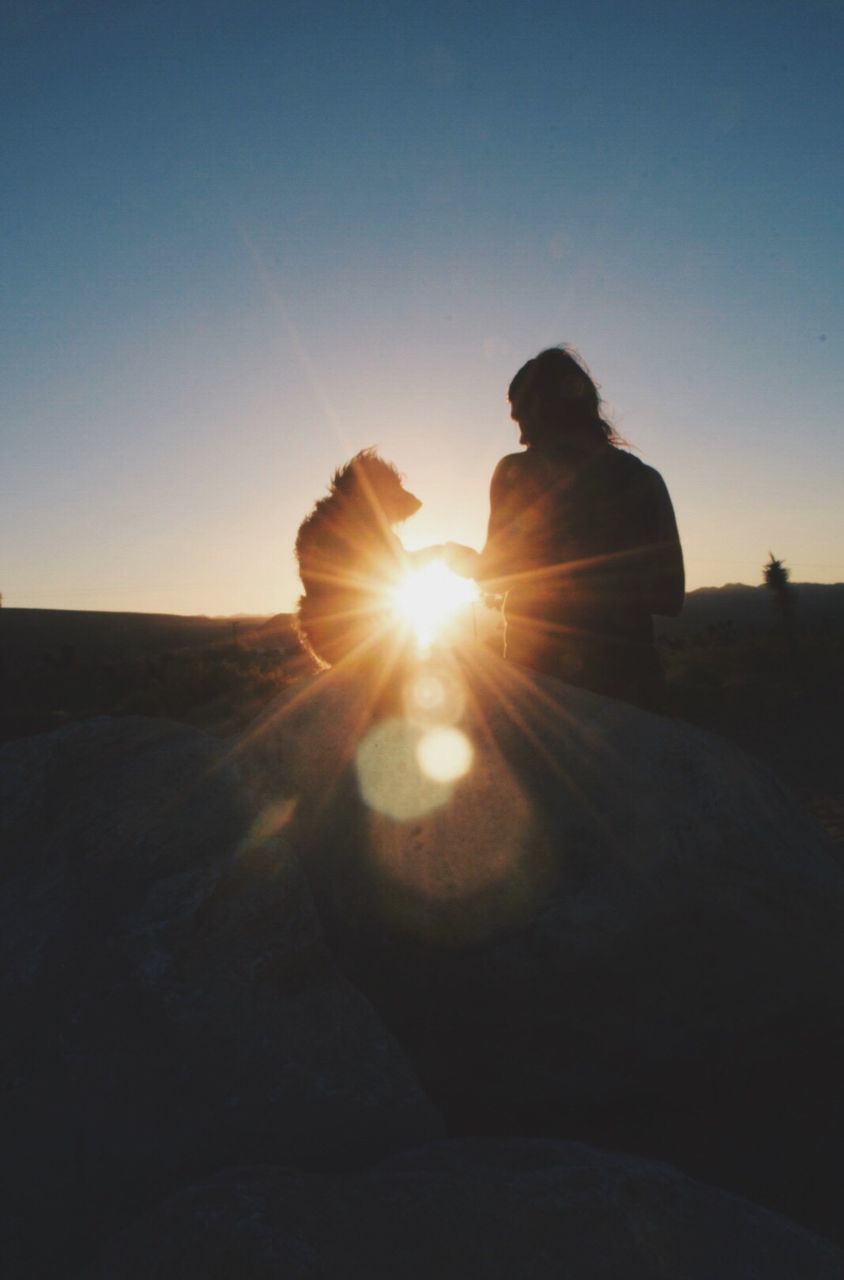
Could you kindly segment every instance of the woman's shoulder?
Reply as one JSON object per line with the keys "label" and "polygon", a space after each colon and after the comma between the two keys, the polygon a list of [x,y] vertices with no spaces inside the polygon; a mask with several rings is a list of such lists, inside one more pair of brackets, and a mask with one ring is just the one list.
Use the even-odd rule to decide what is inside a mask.
{"label": "woman's shoulder", "polygon": [[561,464],[552,456],[548,456],[537,449],[529,448],[522,452],[504,456],[496,466],[493,478],[507,484],[522,483],[533,478],[547,478],[549,472],[555,473],[561,469]]}
{"label": "woman's shoulder", "polygon": [[531,474],[532,469],[528,460],[528,453],[519,453],[503,456],[496,465],[492,478],[492,488],[499,491],[511,488],[523,482],[526,476]]}
{"label": "woman's shoulder", "polygon": [[525,467],[529,460],[529,451],[524,451],[503,456],[496,465],[495,473],[508,474],[517,474],[524,471]]}
{"label": "woman's shoulder", "polygon": [[633,454],[614,446],[611,446],[596,459],[596,466],[612,478],[616,483],[625,488],[645,489],[660,487],[664,484],[660,472]]}

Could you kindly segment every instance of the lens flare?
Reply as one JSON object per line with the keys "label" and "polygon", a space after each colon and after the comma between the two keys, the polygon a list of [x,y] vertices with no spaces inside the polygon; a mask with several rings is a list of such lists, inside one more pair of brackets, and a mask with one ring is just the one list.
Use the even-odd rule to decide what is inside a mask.
{"label": "lens flare", "polygon": [[356,765],[359,789],[363,799],[372,810],[401,822],[407,822],[448,804],[454,789],[447,778],[430,776],[423,771],[418,758],[418,749],[421,731],[418,725],[404,719],[390,718],[373,727],[362,740],[356,752]]}
{"label": "lens flare", "polygon": [[393,591],[394,608],[398,618],[412,628],[420,648],[427,649],[460,610],[478,598],[478,591],[475,583],[456,574],[441,560],[432,560],[421,568],[410,572]]}
{"label": "lens flare", "polygon": [[421,724],[438,725],[454,723],[460,720],[464,714],[466,699],[463,683],[456,672],[443,663],[417,671],[408,681],[404,691],[405,714],[411,719]]}
{"label": "lens flare", "polygon": [[270,838],[275,835],[292,820],[297,806],[297,797],[289,797],[274,801],[266,806],[257,816],[250,829],[250,834],[253,839],[259,842]]}
{"label": "lens flare", "polygon": [[417,744],[416,755],[420,768],[425,776],[433,781],[443,783],[453,782],[465,775],[471,767],[473,755],[471,744],[465,734],[455,727],[444,726],[430,730],[423,735]]}
{"label": "lens flare", "polygon": [[413,709],[417,711],[423,716],[437,716],[441,711],[445,702],[445,691],[443,683],[439,677],[433,674],[425,674],[418,677],[413,681],[408,690],[408,699]]}

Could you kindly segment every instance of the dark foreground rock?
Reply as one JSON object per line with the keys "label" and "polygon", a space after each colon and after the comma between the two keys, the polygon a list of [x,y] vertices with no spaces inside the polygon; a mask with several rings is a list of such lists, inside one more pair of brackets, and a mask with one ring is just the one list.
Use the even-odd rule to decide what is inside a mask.
{"label": "dark foreground rock", "polygon": [[[407,1047],[456,1133],[551,1133],[658,1156],[828,1233],[841,1232],[837,1187],[844,1143],[840,1080],[844,1065],[844,875],[833,846],[765,769],[712,735],[526,672],[478,652],[404,673],[401,685],[333,671],[291,690],[244,736],[242,758],[269,797],[297,805],[293,826],[334,949]],[[441,763],[452,753],[463,775],[450,784],[422,774],[423,738],[445,724]]]}
{"label": "dark foreground rock", "polygon": [[369,1005],[340,974],[325,947],[311,898],[284,836],[285,811],[257,809],[220,743],[163,721],[99,720],[9,744],[0,751],[0,839],[3,889],[0,910],[0,1016],[4,1086],[0,1101],[0,1161],[3,1187],[2,1270],[4,1277],[69,1275],[107,1236],[181,1184],[233,1162],[291,1162],[305,1169],[347,1169],[441,1134],[440,1120],[419,1089],[410,1066]]}
{"label": "dark foreground rock", "polygon": [[309,1280],[328,1276],[372,1280],[560,1280],[755,1280],[841,1280],[844,1256],[833,1246],[748,1203],[685,1178],[666,1166],[604,1154],[576,1144],[521,1140],[461,1141],[439,1144],[403,1155],[360,1175],[330,1178],[270,1167],[233,1169],[183,1190],[112,1244],[86,1280],[180,1280],[193,1275],[208,1280]]}

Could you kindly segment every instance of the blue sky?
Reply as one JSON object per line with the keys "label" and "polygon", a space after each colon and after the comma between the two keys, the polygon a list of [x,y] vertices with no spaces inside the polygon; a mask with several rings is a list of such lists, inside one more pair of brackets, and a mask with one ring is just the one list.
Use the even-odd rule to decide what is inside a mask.
{"label": "blue sky", "polygon": [[360,447],[378,443],[426,505],[406,530],[406,542],[483,541],[489,477],[497,458],[517,446],[504,395],[515,368],[544,345],[573,342],[600,383],[616,426],[665,477],[676,505],[691,587],[758,579],[769,550],[786,559],[796,580],[844,580],[842,394],[842,68],[844,10],[836,3],[531,3],[373,4],[5,0],[0,15],[0,139],[4,180],[0,219],[0,364],[2,368],[0,586],[8,605],[218,613],[283,611],[295,602],[294,531],[334,468]]}

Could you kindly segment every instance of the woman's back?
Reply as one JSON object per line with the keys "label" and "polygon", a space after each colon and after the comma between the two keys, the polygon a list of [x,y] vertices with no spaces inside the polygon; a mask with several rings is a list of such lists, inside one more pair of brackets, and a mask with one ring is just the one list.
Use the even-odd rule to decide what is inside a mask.
{"label": "woman's back", "polygon": [[625,451],[608,444],[579,459],[536,447],[501,460],[493,481],[489,539],[483,555],[483,577],[493,577],[506,593],[507,657],[613,695],[652,703],[659,668],[653,648],[652,613],[678,613],[683,600],[683,565],[671,501],[660,475]]}

